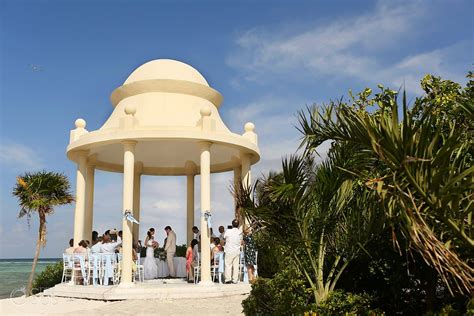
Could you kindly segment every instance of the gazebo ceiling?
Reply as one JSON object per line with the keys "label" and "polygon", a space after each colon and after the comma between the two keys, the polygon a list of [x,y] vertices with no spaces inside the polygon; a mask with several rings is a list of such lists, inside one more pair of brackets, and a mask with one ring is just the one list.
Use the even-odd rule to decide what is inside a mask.
{"label": "gazebo ceiling", "polygon": [[117,172],[123,172],[123,141],[136,141],[135,160],[140,163],[143,174],[160,175],[183,175],[190,172],[199,173],[200,142],[211,142],[211,172],[229,171],[240,165],[241,154],[248,154],[252,165],[259,161],[260,155],[253,123],[245,123],[245,131],[242,135],[230,132],[220,117],[218,109],[222,101],[220,93],[210,87],[204,77],[191,66],[175,60],[163,59],[149,62],[134,70],[124,84],[112,93],[111,98],[114,109],[109,118],[99,130],[88,132],[85,128],[86,122],[80,118],[76,122],[76,129],[71,131],[71,137],[67,152],[69,159],[75,160],[78,152],[88,151],[89,161],[99,169]]}

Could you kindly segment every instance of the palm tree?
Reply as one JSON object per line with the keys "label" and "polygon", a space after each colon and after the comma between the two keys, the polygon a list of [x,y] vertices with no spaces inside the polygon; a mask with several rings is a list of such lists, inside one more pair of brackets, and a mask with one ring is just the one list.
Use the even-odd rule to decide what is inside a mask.
{"label": "palm tree", "polygon": [[19,217],[27,216],[28,222],[35,211],[39,217],[39,229],[35,255],[26,291],[27,296],[32,295],[32,285],[36,266],[40,253],[40,248],[46,244],[46,216],[52,214],[55,206],[57,206],[71,203],[74,199],[70,191],[70,186],[68,178],[62,174],[53,172],[42,171],[34,173],[25,173],[24,175],[17,177],[17,182],[13,189],[13,195],[18,198],[20,208]]}
{"label": "palm tree", "polygon": [[237,205],[244,216],[261,224],[272,240],[284,250],[283,256],[287,256],[299,271],[305,276],[317,304],[324,300],[334,289],[338,280],[352,259],[356,257],[373,235],[380,228],[383,217],[378,208],[373,208],[373,194],[351,179],[350,175],[337,168],[336,164],[350,163],[352,155],[347,151],[333,150],[325,161],[317,165],[310,156],[293,156],[282,161],[282,173],[273,173],[258,180],[252,189],[240,188],[234,190],[237,197]]}
{"label": "palm tree", "polygon": [[[415,105],[410,112],[404,95],[401,110],[397,102],[397,92],[381,87],[381,92],[372,98],[370,89],[365,90],[349,104],[338,102],[321,108],[315,107],[300,113],[300,129],[303,135],[306,151],[312,152],[324,141],[331,140],[336,144],[359,147],[359,162],[344,168],[347,172],[356,176],[370,188],[377,192],[388,218],[400,224],[403,235],[410,241],[410,246],[421,254],[427,263],[435,267],[450,291],[472,293],[474,269],[469,265],[474,249],[472,214],[474,210],[474,153],[473,149],[474,139],[474,82],[470,82],[465,90],[455,83],[428,76],[421,83],[427,95],[416,100]],[[379,165],[377,177],[366,170],[372,170],[371,161],[377,161]],[[379,106],[375,111],[365,109],[373,105]],[[400,111],[403,117],[399,118]]]}

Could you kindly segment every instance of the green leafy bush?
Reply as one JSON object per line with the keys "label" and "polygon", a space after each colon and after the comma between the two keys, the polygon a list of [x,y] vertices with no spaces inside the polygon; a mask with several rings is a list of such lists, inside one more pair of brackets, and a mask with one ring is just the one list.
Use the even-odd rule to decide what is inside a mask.
{"label": "green leafy bush", "polygon": [[59,262],[46,266],[45,270],[36,276],[33,283],[33,293],[35,294],[43,291],[48,288],[52,287],[61,282],[62,275],[63,271],[63,264],[61,260]]}
{"label": "green leafy bush", "polygon": [[327,299],[320,303],[312,312],[316,312],[316,315],[383,315],[384,313],[379,310],[375,310],[371,308],[372,301],[372,297],[368,294],[354,294],[340,290],[336,290],[329,295]]}
{"label": "green leafy bush", "polygon": [[310,292],[306,287],[304,282],[304,278],[293,269],[286,269],[276,274],[273,279],[268,279],[259,277],[253,285],[250,295],[242,302],[243,310],[246,315],[291,315],[302,314],[305,310],[312,296]]}

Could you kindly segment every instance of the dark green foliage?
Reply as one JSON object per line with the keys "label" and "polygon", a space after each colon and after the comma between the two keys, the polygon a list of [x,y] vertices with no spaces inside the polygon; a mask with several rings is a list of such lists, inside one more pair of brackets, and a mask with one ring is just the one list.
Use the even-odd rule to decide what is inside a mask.
{"label": "dark green foliage", "polygon": [[340,315],[383,315],[382,311],[373,309],[372,306],[373,298],[368,294],[363,293],[361,294],[354,294],[340,290],[336,290],[331,293],[328,298],[319,304],[312,312],[316,312],[317,315],[325,316]]}
{"label": "dark green foliage", "polygon": [[250,295],[242,302],[243,310],[246,315],[295,315],[302,314],[305,310],[312,297],[311,293],[306,287],[303,276],[294,269],[288,268],[275,275],[273,279],[257,278],[256,282],[252,285],[252,290]]}
{"label": "dark green foliage", "polygon": [[46,266],[45,270],[36,276],[33,283],[33,294],[39,293],[44,291],[44,290],[54,286],[57,284],[61,283],[62,274],[63,270],[63,265],[62,261],[57,262],[57,263]]}
{"label": "dark green foliage", "polygon": [[[371,256],[366,254],[355,259],[342,276],[338,284],[339,288],[349,292],[358,293],[366,292],[374,298],[372,306],[381,309],[389,315],[398,314],[419,315],[429,311],[439,311],[443,305],[450,304],[453,309],[464,310],[468,299],[460,295],[452,297],[449,293],[435,269],[427,265],[419,253],[412,251],[404,251],[400,253],[395,250],[390,240],[391,230],[386,230],[377,238],[371,241],[366,247]],[[406,248],[402,243],[402,250]],[[399,240],[401,242],[407,241]]]}

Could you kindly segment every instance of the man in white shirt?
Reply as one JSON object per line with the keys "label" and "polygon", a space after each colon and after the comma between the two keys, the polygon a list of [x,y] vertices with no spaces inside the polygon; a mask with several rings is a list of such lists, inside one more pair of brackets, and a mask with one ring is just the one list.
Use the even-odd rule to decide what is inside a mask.
{"label": "man in white shirt", "polygon": [[102,243],[96,235],[93,235],[92,245],[90,249],[91,253],[93,254],[100,253],[100,251]]}
{"label": "man in white shirt", "polygon": [[232,222],[232,229],[228,229],[224,234],[225,242],[225,250],[224,248],[225,256],[225,284],[234,283],[234,284],[238,283],[239,271],[239,267],[240,249],[242,242],[242,232],[238,229],[239,221],[235,218]]}
{"label": "man in white shirt", "polygon": [[109,254],[114,254],[117,247],[121,245],[121,242],[111,242],[111,238],[110,235],[104,235],[103,237],[103,241],[100,248],[100,253]]}
{"label": "man in white shirt", "polygon": [[175,272],[173,259],[176,251],[176,235],[174,231],[173,232],[170,226],[165,226],[165,230],[167,234],[167,239],[164,251],[165,250],[167,254],[167,263],[169,272],[169,276],[173,278],[176,276]]}

